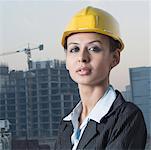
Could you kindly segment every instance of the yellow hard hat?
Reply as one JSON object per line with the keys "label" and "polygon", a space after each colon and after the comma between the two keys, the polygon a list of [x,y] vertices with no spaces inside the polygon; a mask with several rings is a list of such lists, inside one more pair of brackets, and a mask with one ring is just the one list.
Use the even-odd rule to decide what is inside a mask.
{"label": "yellow hard hat", "polygon": [[121,51],[124,47],[124,43],[123,43],[121,38],[120,37],[119,25],[115,18],[111,15],[105,11],[100,9],[88,6],[77,13],[71,20],[64,32],[62,38],[62,46],[64,47],[66,42],[66,38],[72,34],[74,33],[83,32],[94,32],[103,34],[111,37],[115,40],[117,40],[120,44],[120,49]]}

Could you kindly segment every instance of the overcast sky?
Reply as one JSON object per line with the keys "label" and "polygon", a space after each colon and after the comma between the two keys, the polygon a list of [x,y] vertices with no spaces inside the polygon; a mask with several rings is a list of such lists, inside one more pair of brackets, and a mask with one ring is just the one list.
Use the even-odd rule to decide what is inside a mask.
{"label": "overcast sky", "polygon": [[[121,32],[122,38],[125,44],[125,48],[121,54],[121,60],[120,64],[112,71],[111,78],[111,82],[116,88],[123,89],[125,85],[129,84],[129,72],[128,68],[144,66],[151,66],[151,53],[149,49],[149,22],[151,21],[149,17],[149,8],[151,7],[151,3],[149,6],[149,0],[126,0],[128,1],[120,0],[54,0],[0,0],[0,54],[6,52],[12,51],[21,50],[25,48],[30,44],[30,48],[37,47],[40,43],[44,43],[44,51],[40,51],[36,50],[32,52],[32,57],[33,61],[39,61],[51,59],[55,59],[53,58],[64,60],[65,58],[64,52],[62,47],[60,43],[62,34],[66,25],[72,16],[78,11],[82,8],[88,6],[88,5],[101,8],[107,11],[113,15],[118,21],[120,25]],[[23,52],[21,53],[4,56],[0,56],[0,63],[5,63],[9,65],[10,69],[21,70],[27,70],[27,65],[26,56]]]}

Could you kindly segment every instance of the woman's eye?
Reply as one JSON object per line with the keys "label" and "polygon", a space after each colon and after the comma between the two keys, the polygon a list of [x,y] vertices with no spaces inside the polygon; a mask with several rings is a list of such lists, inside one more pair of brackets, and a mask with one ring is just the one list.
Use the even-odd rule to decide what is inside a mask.
{"label": "woman's eye", "polygon": [[75,53],[79,51],[79,47],[75,47],[73,49],[72,47],[69,51],[72,53]]}
{"label": "woman's eye", "polygon": [[100,52],[102,49],[98,47],[97,47],[91,47],[88,49],[89,51]]}

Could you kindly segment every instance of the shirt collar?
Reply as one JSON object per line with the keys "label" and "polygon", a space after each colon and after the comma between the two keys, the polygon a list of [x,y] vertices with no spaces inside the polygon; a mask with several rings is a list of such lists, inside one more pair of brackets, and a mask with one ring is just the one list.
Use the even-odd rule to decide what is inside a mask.
{"label": "shirt collar", "polygon": [[[89,121],[90,119],[95,121],[99,123],[100,123],[100,121],[108,112],[116,97],[116,93],[113,87],[110,85],[106,91],[103,97],[101,97],[94,107],[90,113],[87,117]],[[78,122],[78,119],[80,114],[82,110],[82,102],[80,101],[69,115],[64,118],[63,120],[66,121]]]}
{"label": "shirt collar", "polygon": [[101,119],[107,114],[113,103],[116,98],[116,93],[112,86],[110,85],[109,87],[102,98],[98,101],[88,116],[89,116],[89,119],[93,120],[99,123],[100,123]]}
{"label": "shirt collar", "polygon": [[75,107],[72,112],[63,119],[65,121],[71,121],[73,116],[76,114],[79,116],[82,110],[82,102],[80,101]]}

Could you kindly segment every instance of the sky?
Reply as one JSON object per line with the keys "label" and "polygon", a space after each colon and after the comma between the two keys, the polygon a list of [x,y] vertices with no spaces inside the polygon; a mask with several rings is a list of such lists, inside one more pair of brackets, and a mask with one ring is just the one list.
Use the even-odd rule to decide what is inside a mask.
{"label": "sky", "polygon": [[[10,52],[27,48],[29,43],[30,48],[34,48],[39,46],[42,42],[44,45],[44,50],[40,51],[37,49],[32,52],[32,61],[40,61],[52,59],[56,59],[65,60],[65,56],[64,51],[61,45],[61,40],[62,34],[67,24],[73,15],[78,11],[83,8],[87,6],[91,6],[96,7],[103,9],[113,15],[118,21],[120,25],[121,35],[125,45],[124,49],[121,53],[121,60],[119,65],[112,70],[111,75],[111,82],[117,89],[123,90],[125,86],[129,84],[129,68],[139,67],[146,66],[151,66],[151,52],[149,43],[150,39],[150,34],[149,25],[151,25],[151,20],[150,18],[151,14],[150,7],[151,9],[151,4],[149,0],[126,0],[128,1],[120,0],[0,0],[0,54],[7,52]],[[19,70],[27,70],[27,59],[25,53],[21,52],[16,54],[0,56],[0,64],[7,64],[12,71],[12,69]]]}

